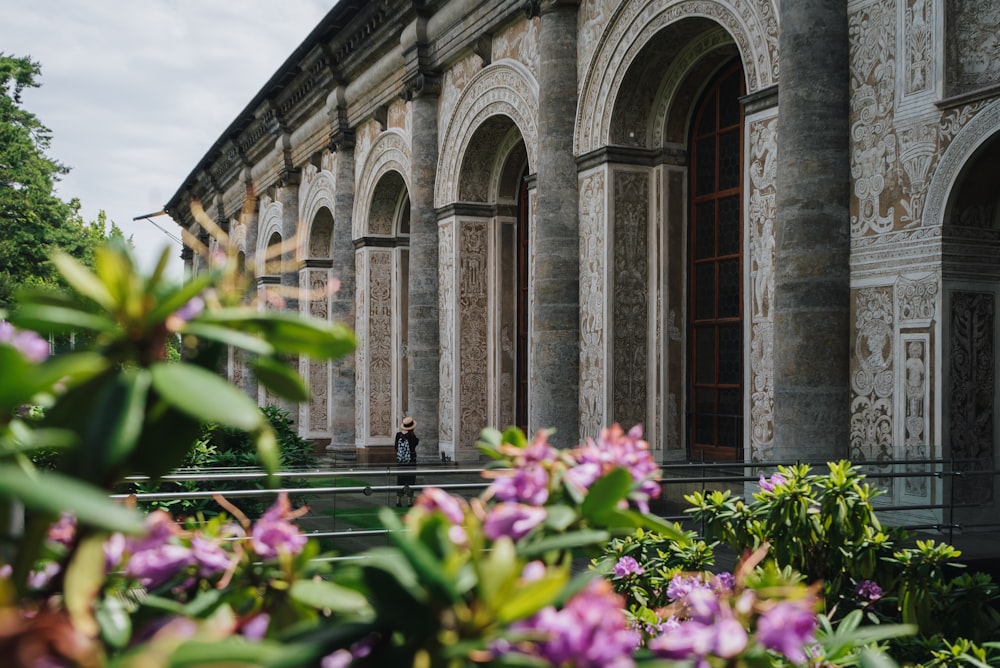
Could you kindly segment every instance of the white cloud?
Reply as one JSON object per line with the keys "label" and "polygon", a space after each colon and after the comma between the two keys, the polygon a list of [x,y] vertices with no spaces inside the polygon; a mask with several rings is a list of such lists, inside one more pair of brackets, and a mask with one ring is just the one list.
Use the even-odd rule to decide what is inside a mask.
{"label": "white cloud", "polygon": [[[135,241],[139,258],[150,267],[164,246],[172,245],[171,274],[181,277],[180,248],[147,221],[132,222],[134,216],[159,211],[215,140],[334,4],[332,0],[114,0],[34,0],[30,2],[7,2],[0,25],[0,48],[6,55],[29,56],[42,65],[41,88],[24,93],[24,106],[53,131],[50,157],[72,168],[57,187],[62,199],[80,198],[84,219],[93,220],[102,209]],[[166,216],[155,220],[169,229],[175,227]]]}

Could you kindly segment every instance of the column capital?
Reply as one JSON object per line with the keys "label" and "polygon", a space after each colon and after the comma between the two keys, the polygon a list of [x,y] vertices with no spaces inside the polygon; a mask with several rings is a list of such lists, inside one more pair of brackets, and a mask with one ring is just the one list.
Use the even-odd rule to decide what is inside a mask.
{"label": "column capital", "polygon": [[406,81],[403,86],[400,96],[403,100],[410,101],[418,97],[435,96],[440,93],[441,85],[441,77],[435,73],[425,72],[418,72]]}

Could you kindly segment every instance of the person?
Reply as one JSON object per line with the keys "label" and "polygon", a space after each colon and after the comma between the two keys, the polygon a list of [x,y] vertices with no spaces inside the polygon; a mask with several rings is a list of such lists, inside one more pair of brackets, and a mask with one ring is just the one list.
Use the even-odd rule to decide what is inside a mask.
{"label": "person", "polygon": [[[415,466],[417,462],[416,450],[419,442],[414,430],[416,425],[415,420],[411,417],[405,417],[401,423],[400,430],[395,437],[395,449],[397,465],[407,467]],[[416,481],[416,475],[411,473],[400,473],[397,477],[397,492],[396,507],[402,507],[402,500],[405,491],[408,499],[408,505],[412,507],[414,493],[411,487]]]}

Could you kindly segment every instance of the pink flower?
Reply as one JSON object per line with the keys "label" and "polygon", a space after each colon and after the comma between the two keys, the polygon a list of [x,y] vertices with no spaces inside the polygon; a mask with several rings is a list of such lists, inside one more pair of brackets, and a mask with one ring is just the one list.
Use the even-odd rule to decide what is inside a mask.
{"label": "pink flower", "polygon": [[423,508],[431,512],[437,511],[442,513],[452,524],[461,524],[464,520],[463,501],[439,488],[432,487],[425,488],[415,503],[415,507]]}
{"label": "pink flower", "polygon": [[807,659],[805,648],[816,641],[814,633],[817,627],[817,619],[811,601],[787,601],[781,601],[761,615],[757,622],[757,640],[763,646],[782,654],[794,663],[804,663]]}
{"label": "pink flower", "polygon": [[39,363],[45,360],[50,354],[50,348],[48,342],[35,332],[28,330],[18,330],[6,321],[0,321],[0,343],[9,344],[31,363]]}
{"label": "pink flower", "polygon": [[106,572],[110,572],[119,566],[122,560],[127,543],[125,536],[120,533],[113,533],[108,537],[103,546],[105,561],[105,568]]}
{"label": "pink flower", "polygon": [[180,573],[195,562],[191,549],[182,545],[165,543],[159,546],[134,552],[128,559],[125,568],[126,575],[136,580],[146,588],[155,589]]}
{"label": "pink flower", "polygon": [[253,526],[251,530],[251,542],[254,552],[259,556],[266,558],[274,558],[281,554],[295,555],[302,551],[307,542],[306,536],[299,532],[298,528],[288,520],[293,517],[287,495],[283,491],[278,497],[275,503]]}
{"label": "pink flower", "polygon": [[759,479],[759,486],[762,492],[773,492],[778,487],[786,484],[787,480],[781,473],[775,473],[767,480],[762,473]]}
{"label": "pink flower", "polygon": [[67,547],[72,543],[75,537],[76,529],[76,519],[73,515],[63,512],[57,522],[50,527],[47,535],[47,539],[52,542]]}
{"label": "pink flower", "polygon": [[240,629],[240,633],[249,640],[256,641],[263,639],[266,634],[270,620],[270,616],[266,613],[259,613],[245,621]]}
{"label": "pink flower", "polygon": [[223,550],[221,546],[214,542],[205,539],[199,536],[193,536],[191,540],[192,555],[199,568],[198,574],[202,577],[209,577],[217,573],[224,572],[229,568],[231,561],[230,555]]}
{"label": "pink flower", "polygon": [[634,575],[642,575],[645,571],[632,556],[623,556],[616,564],[614,568],[614,578],[622,578]]}
{"label": "pink flower", "polygon": [[641,512],[649,512],[649,500],[660,495],[660,468],[650,452],[648,443],[642,439],[642,425],[636,425],[626,433],[616,424],[603,429],[597,441],[590,440],[572,453],[576,464],[567,474],[567,478],[579,488],[586,490],[599,478],[617,468],[627,469],[633,480],[634,488],[628,497]]}
{"label": "pink flower", "polygon": [[545,520],[547,514],[544,508],[539,508],[511,502],[504,502],[492,506],[487,513],[483,527],[484,533],[490,540],[496,540],[505,535],[516,541],[524,537]]}

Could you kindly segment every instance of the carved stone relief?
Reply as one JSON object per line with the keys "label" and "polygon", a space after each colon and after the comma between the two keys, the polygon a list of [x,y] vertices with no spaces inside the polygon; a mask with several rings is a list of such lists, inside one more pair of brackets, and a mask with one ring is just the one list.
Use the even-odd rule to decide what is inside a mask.
{"label": "carved stone relief", "polygon": [[368,255],[372,249],[361,249],[355,253],[356,301],[355,331],[359,343],[355,350],[355,395],[362,404],[355,409],[355,432],[362,442],[367,441],[367,430],[366,425],[368,398],[367,388],[368,380],[368,357],[367,349],[369,289],[368,272]]}
{"label": "carved stone relief", "polygon": [[887,286],[862,288],[854,291],[853,298],[855,329],[852,335],[854,352],[851,362],[851,389],[852,393],[850,439],[850,459],[859,462],[889,462],[893,460],[893,428],[892,397],[894,378],[893,351],[894,339],[893,324],[894,316],[892,288]]}
{"label": "carved stone relief", "polygon": [[364,162],[357,162],[364,167],[360,171],[352,216],[352,233],[354,240],[370,234],[391,234],[392,216],[375,216],[377,232],[368,229],[373,213],[383,210],[376,207],[380,204],[388,206],[390,211],[395,211],[395,201],[385,202],[375,198],[399,196],[399,188],[384,189],[380,187],[383,177],[392,172],[399,176],[408,192],[410,187],[406,180],[410,172],[410,160],[409,137],[396,130],[390,130],[380,134],[370,149]]}
{"label": "carved stone relief", "polygon": [[607,262],[605,211],[605,172],[596,170],[580,180],[580,232],[581,254],[580,287],[580,322],[581,348],[580,371],[580,432],[583,437],[597,437],[605,421],[605,340],[606,280],[605,269]]}
{"label": "carved stone relief", "polygon": [[916,94],[933,88],[934,83],[933,40],[933,28],[935,24],[935,5],[929,0],[906,0],[902,3],[903,17],[903,35],[905,40],[903,58],[903,97]]}
{"label": "carved stone relief", "polygon": [[401,100],[396,100],[389,106],[387,116],[387,129],[392,128],[400,130],[405,134],[408,134],[407,122],[408,114],[407,103]]}
{"label": "carved stone relief", "polygon": [[[995,417],[995,358],[994,349],[996,300],[992,293],[972,292],[953,292],[951,296],[950,357],[951,374],[949,419],[951,452],[956,461],[956,468],[963,471],[993,470],[995,463],[994,443]],[[989,503],[993,498],[993,481],[991,476],[969,476],[953,487],[955,502],[959,504]]]}
{"label": "carved stone relief", "polygon": [[[357,129],[355,137],[355,148],[354,153],[356,165],[364,165],[367,159],[372,146],[376,138],[382,130],[376,121],[371,120],[361,124]],[[363,174],[362,170],[357,170],[355,187],[356,193],[359,189],[358,186],[360,185]]]}
{"label": "carved stone relief", "polygon": [[617,170],[613,172],[614,204],[613,288],[615,296],[613,303],[613,377],[612,382],[613,420],[627,428],[647,422],[648,377],[648,332],[649,322],[648,305],[649,259],[648,255],[649,207],[649,174],[645,172]]}
{"label": "carved stone relief", "polygon": [[505,116],[511,119],[523,137],[530,165],[536,165],[538,102],[538,85],[532,74],[520,62],[505,60],[494,63],[480,71],[462,90],[445,132],[441,136],[441,151],[435,183],[435,206],[440,207],[459,200],[459,176],[465,155],[476,131],[492,116]]}
{"label": "carved stone relief", "polygon": [[443,75],[440,94],[438,100],[438,130],[439,154],[443,152],[447,126],[453,115],[457,101],[462,91],[471,79],[482,69],[483,65],[481,58],[473,53],[457,61]]}
{"label": "carved stone relief", "polygon": [[895,99],[895,38],[896,12],[890,3],[869,3],[848,16],[851,44],[850,71],[851,101],[851,171],[853,186],[851,209],[851,236],[892,231],[895,222],[894,208],[886,204],[894,200],[890,191],[896,184],[887,181],[886,175],[891,174],[896,161],[896,143],[892,128],[892,112]]}
{"label": "carved stone relief", "polygon": [[1000,22],[1000,6],[993,0],[950,0],[946,5],[948,15],[946,21],[947,30],[946,47],[948,56],[947,69],[947,86],[949,95],[957,95],[1000,83],[1000,32],[996,29]]}
{"label": "carved stone relief", "polygon": [[[308,363],[307,380],[310,391],[307,426],[310,435],[329,434],[329,408],[331,376],[329,363],[309,359]],[[312,317],[324,321],[329,320],[329,271],[325,269],[306,270],[308,275],[303,282],[309,286],[310,295],[309,312]]]}
{"label": "carved stone relief", "polygon": [[376,438],[391,438],[396,429],[392,419],[393,381],[392,334],[393,330],[392,251],[381,250],[371,252],[369,260],[368,291],[370,298],[369,322],[367,336],[369,378],[368,382],[369,420],[369,436]]}
{"label": "carved stone relief", "polygon": [[776,83],[778,72],[777,44],[778,40],[777,14],[770,0],[731,0],[724,2],[709,0],[684,0],[672,3],[661,0],[645,0],[623,4],[610,19],[584,77],[576,125],[574,150],[577,155],[586,154],[608,142],[615,103],[627,72],[641,50],[660,31],[674,22],[693,15],[707,17],[723,26],[735,42],[745,69],[748,94]]}
{"label": "carved stone relief", "polygon": [[455,344],[455,230],[453,222],[439,224],[439,319],[441,354],[440,359],[440,395],[439,399],[440,413],[440,441],[444,444],[454,439],[454,412],[455,390],[454,386],[455,372],[454,368]]}
{"label": "carved stone relief", "polygon": [[749,410],[750,456],[752,461],[768,461],[772,458],[774,426],[773,345],[774,256],[775,248],[774,223],[776,215],[775,190],[777,147],[776,139],[777,119],[773,114],[769,117],[748,121],[749,146],[747,170],[750,186],[747,198],[746,221],[749,249],[749,281],[751,288],[750,304],[749,349],[750,371]]}
{"label": "carved stone relief", "polygon": [[[931,455],[929,442],[930,434],[930,412],[929,408],[930,392],[930,371],[928,338],[924,335],[911,336],[906,334],[900,338],[904,356],[903,369],[903,460],[928,459]],[[910,496],[929,497],[929,480],[922,476],[904,477],[904,493]],[[916,465],[906,465],[907,472],[919,473],[926,470],[926,466]]]}
{"label": "carved stone relief", "polygon": [[517,60],[523,63],[536,79],[538,75],[539,52],[538,25],[537,21],[522,19],[494,37],[492,53],[494,61],[505,59]]}
{"label": "carved stone relief", "polygon": [[462,221],[459,230],[459,286],[458,290],[459,344],[459,447],[474,445],[480,431],[487,425],[488,317],[488,257],[487,226],[485,222]]}

